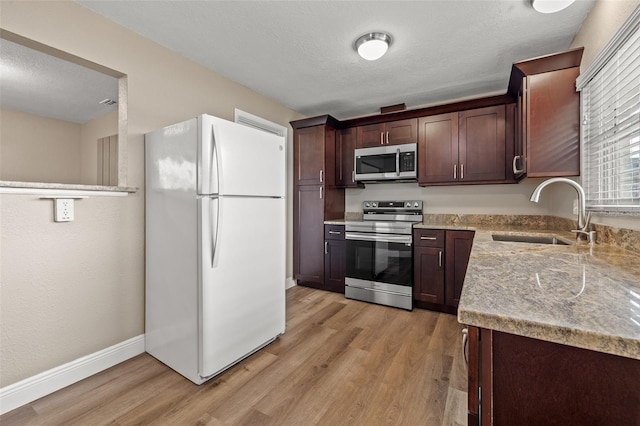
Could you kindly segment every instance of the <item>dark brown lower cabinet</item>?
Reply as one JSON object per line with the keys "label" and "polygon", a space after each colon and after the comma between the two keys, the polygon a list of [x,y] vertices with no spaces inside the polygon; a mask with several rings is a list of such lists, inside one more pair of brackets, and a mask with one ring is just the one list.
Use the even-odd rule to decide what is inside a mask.
{"label": "dark brown lower cabinet", "polygon": [[297,196],[296,200],[298,204],[296,210],[295,227],[296,231],[295,236],[297,250],[294,250],[294,266],[298,283],[307,286],[318,288],[322,288],[324,284],[324,258],[323,254],[324,228],[324,199],[319,193],[325,189],[320,185],[297,186]]}
{"label": "dark brown lower cabinet", "polygon": [[481,328],[469,327],[468,367],[469,383],[468,393],[469,425],[598,425],[635,426],[640,424],[640,360],[623,357]]}
{"label": "dark brown lower cabinet", "polygon": [[474,231],[459,231],[446,231],[446,236],[445,249],[446,255],[445,292],[445,300],[447,305],[457,309],[459,302],[469,260],[475,233]]}
{"label": "dark brown lower cabinet", "polygon": [[474,231],[442,230],[424,229],[414,229],[414,287],[413,291],[414,305],[419,308],[435,310],[455,314],[457,310],[474,237]]}
{"label": "dark brown lower cabinet", "polygon": [[324,285],[323,289],[339,293],[344,293],[345,289],[346,251],[346,243],[344,233],[344,226],[330,225],[325,225],[325,232],[324,271]]}

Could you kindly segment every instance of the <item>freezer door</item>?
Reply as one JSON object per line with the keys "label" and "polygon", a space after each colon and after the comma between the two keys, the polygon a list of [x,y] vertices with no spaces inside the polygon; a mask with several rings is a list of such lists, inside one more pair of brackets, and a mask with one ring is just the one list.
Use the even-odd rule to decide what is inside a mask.
{"label": "freezer door", "polygon": [[196,177],[197,171],[198,139],[199,127],[196,119],[192,119],[150,132],[145,135],[145,164],[146,178],[145,185],[147,190],[163,194],[168,197],[188,195],[194,199],[197,189],[197,181]]}
{"label": "freezer door", "polygon": [[199,327],[200,333],[199,375],[204,378],[217,374],[253,352],[284,332],[285,324],[285,199],[273,198],[220,197],[216,198],[201,198],[199,204],[202,229],[201,236],[201,273]]}
{"label": "freezer door", "polygon": [[200,151],[198,176],[199,180],[199,194],[207,194],[284,197],[286,189],[286,143],[284,137],[272,134],[208,115],[200,116]]}

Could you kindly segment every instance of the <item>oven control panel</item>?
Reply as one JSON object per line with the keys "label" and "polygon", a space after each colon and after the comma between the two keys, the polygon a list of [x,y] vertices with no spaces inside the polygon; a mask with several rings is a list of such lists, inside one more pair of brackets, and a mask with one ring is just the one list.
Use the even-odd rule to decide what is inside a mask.
{"label": "oven control panel", "polygon": [[363,201],[363,210],[365,213],[379,211],[408,212],[417,212],[422,213],[423,204],[423,200],[408,200],[404,201]]}

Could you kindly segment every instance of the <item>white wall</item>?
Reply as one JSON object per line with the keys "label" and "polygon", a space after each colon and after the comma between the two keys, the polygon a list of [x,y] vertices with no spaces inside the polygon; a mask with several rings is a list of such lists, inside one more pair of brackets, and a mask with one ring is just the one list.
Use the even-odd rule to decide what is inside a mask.
{"label": "white wall", "polygon": [[[0,195],[0,388],[141,334],[144,327],[144,133],[206,112],[232,121],[235,107],[285,126],[292,120],[304,118],[297,113],[184,58],[111,22],[71,1],[4,1],[0,3],[0,27],[124,73],[128,75],[128,155],[129,185],[139,187],[139,193],[123,198],[89,198],[75,202],[76,221],[69,223],[54,223],[52,202],[25,195]],[[288,235],[289,249],[287,267],[288,275],[292,274],[291,245],[292,189],[290,160],[288,169],[289,183]],[[288,145],[291,159],[291,136]]]}

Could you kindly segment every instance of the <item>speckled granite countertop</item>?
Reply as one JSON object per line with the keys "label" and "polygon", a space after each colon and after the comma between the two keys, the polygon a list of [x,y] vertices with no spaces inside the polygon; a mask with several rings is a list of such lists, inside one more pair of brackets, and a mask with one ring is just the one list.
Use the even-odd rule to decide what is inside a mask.
{"label": "speckled granite countertop", "polygon": [[458,313],[460,323],[632,358],[640,360],[640,255],[604,244],[590,246],[586,244],[556,245],[492,241],[495,233],[525,235],[552,234],[563,240],[575,243],[575,237],[570,233],[554,231],[533,231],[520,228],[495,226],[490,229],[483,226],[450,226],[419,225],[424,228],[476,229],[471,256],[462,292]]}

